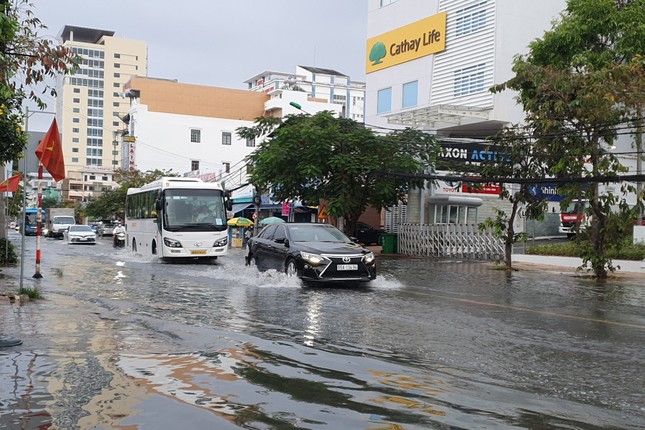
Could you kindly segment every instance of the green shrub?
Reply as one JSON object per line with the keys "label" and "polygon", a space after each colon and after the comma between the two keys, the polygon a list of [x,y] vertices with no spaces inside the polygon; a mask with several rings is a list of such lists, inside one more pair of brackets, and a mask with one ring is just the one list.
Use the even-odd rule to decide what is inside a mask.
{"label": "green shrub", "polygon": [[[587,242],[579,241],[573,241],[555,244],[539,245],[528,247],[526,254],[560,256],[573,257],[578,257],[582,258],[586,246],[590,246]],[[640,244],[636,245],[622,241],[621,243],[607,248],[605,256],[611,259],[626,260],[641,260],[645,259],[645,245]]]}
{"label": "green shrub", "polygon": [[15,264],[17,263],[17,256],[13,245],[8,239],[4,238],[0,238],[0,264],[4,265]]}

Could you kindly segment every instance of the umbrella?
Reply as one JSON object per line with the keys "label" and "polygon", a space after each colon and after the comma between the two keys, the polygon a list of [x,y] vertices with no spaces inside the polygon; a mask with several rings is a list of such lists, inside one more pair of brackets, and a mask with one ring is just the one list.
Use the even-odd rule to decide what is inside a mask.
{"label": "umbrella", "polygon": [[268,217],[263,219],[259,221],[258,225],[261,226],[265,226],[269,224],[278,223],[284,223],[285,221],[284,219],[277,217],[271,216],[273,217]]}
{"label": "umbrella", "polygon": [[247,218],[243,217],[234,217],[227,221],[227,225],[231,226],[240,227],[248,227],[254,225],[253,221]]}

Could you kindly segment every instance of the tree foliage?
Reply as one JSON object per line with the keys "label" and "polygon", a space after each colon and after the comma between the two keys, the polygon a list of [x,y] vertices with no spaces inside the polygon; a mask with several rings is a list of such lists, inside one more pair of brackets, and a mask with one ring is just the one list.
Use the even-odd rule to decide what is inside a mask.
{"label": "tree foliage", "polygon": [[[544,177],[546,169],[539,152],[532,139],[516,127],[508,127],[492,139],[496,151],[499,155],[492,160],[482,163],[480,170],[481,175],[485,177],[492,177],[524,179]],[[480,224],[480,228],[490,228],[495,236],[504,240],[505,246],[504,262],[507,270],[512,270],[512,247],[515,242],[526,239],[524,234],[515,232],[515,220],[521,209],[526,219],[541,219],[546,209],[546,203],[535,191],[534,184],[525,183],[503,186],[500,198],[508,200],[511,204],[511,210],[509,214],[503,210],[494,208],[495,217],[486,219]]]}
{"label": "tree foliage", "polygon": [[289,115],[281,123],[274,118],[257,118],[255,126],[237,129],[237,133],[241,138],[268,136],[246,160],[253,166],[249,181],[261,190],[271,190],[275,201],[298,200],[317,205],[320,200],[325,200],[329,214],[335,218],[344,217],[346,232],[352,234],[359,216],[370,205],[378,209],[394,204],[406,198],[408,189],[412,186],[422,186],[421,180],[416,182],[382,175],[378,172],[393,171],[407,173],[417,173],[436,158],[437,149],[433,138],[427,134],[410,129],[394,132],[386,136],[380,136],[353,120],[335,117],[331,112],[326,111],[311,115]]}
{"label": "tree foliage", "polygon": [[[621,72],[625,67],[631,67],[645,51],[645,0],[570,0],[561,20],[541,38],[531,43],[529,54],[515,58],[513,69],[515,76],[507,82],[494,88],[494,92],[512,88],[519,93],[518,100],[523,106],[527,123],[535,131],[537,138],[536,145],[549,148],[545,161],[554,177],[588,179],[588,186],[584,187],[578,181],[561,188],[569,195],[569,200],[583,197],[589,200],[591,218],[590,251],[583,257],[584,265],[590,268],[598,278],[604,278],[613,268],[611,261],[605,254],[605,247],[609,239],[607,226],[612,207],[625,206],[624,198],[609,192],[601,193],[598,178],[617,175],[627,170],[608,149],[617,137],[617,128],[622,124],[628,123],[632,112],[620,97],[629,78]],[[632,104],[643,105],[645,97],[642,92],[639,100],[629,99]],[[619,81],[609,79],[618,76],[625,78]]]}
{"label": "tree foliage", "polygon": [[90,201],[84,209],[84,215],[91,218],[98,219],[116,219],[123,220],[125,217],[125,206],[127,191],[130,188],[138,188],[148,183],[165,176],[179,176],[169,171],[157,170],[151,170],[144,172],[133,170],[120,169],[115,172],[114,181],[120,184],[118,189],[105,191],[101,195]]}

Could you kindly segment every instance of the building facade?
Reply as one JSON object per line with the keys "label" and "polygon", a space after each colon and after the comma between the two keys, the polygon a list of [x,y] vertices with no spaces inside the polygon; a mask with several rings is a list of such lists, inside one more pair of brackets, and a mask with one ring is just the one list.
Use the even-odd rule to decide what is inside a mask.
{"label": "building facade", "polygon": [[[93,196],[104,189],[112,187],[111,172],[119,166],[121,157],[117,136],[125,127],[122,119],[128,113],[129,100],[123,96],[123,86],[134,76],[147,76],[147,44],[142,41],[114,37],[113,31],[71,26],[65,26],[59,35],[60,42],[77,54],[80,61],[75,74],[61,78],[57,84],[58,96],[56,106],[56,114],[62,137],[62,143],[65,160],[68,194],[62,192],[65,199],[84,200]],[[92,182],[86,183],[85,178],[91,176],[101,178],[106,177],[111,178],[102,185]]]}
{"label": "building facade", "polygon": [[332,104],[340,107],[339,111],[342,116],[360,122],[364,122],[365,96],[365,83],[351,80],[349,76],[331,69],[307,66],[297,66],[295,73],[265,71],[245,81],[249,90],[271,94],[278,90],[285,90],[306,92],[308,98]]}
{"label": "building facade", "polygon": [[[509,91],[498,94],[490,93],[489,88],[513,77],[512,64],[514,56],[527,53],[529,43],[551,28],[551,24],[566,7],[566,0],[546,0],[539,2],[508,0],[368,0],[368,34],[366,48],[366,124],[387,128],[414,127],[437,135],[446,149],[445,154],[478,154],[477,141],[493,135],[506,125],[521,122],[524,116],[521,108],[514,99],[515,95]],[[480,222],[493,214],[493,208],[503,206],[498,196],[500,190],[494,187],[473,188],[464,183],[446,183],[441,181],[424,189],[411,192],[407,209],[408,221],[414,223]]]}
{"label": "building facade", "polygon": [[[302,110],[313,113],[329,109],[340,114],[340,106],[312,99],[304,91],[274,90],[268,93],[179,83],[174,80],[134,77],[126,84],[125,89],[131,104],[126,120],[128,132],[121,137],[122,155],[119,168],[144,171],[159,169],[183,175],[199,176],[208,181],[222,181],[227,189],[235,189],[246,183],[248,170],[245,159],[256,147],[256,141],[241,139],[235,131],[240,127],[251,127],[259,116],[280,116],[291,114],[302,114]],[[245,187],[237,191],[234,196],[252,196],[252,189]],[[301,111],[290,104],[292,102],[301,106]]]}

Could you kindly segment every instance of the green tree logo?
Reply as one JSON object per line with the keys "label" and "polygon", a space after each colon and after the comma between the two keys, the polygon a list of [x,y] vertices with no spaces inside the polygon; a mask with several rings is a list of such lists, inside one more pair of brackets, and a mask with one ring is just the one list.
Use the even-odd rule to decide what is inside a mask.
{"label": "green tree logo", "polygon": [[371,49],[369,56],[369,60],[372,61],[372,65],[382,64],[382,60],[386,55],[386,48],[383,42],[380,41],[375,43]]}

